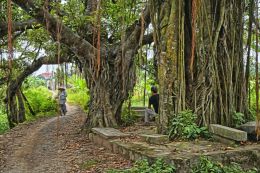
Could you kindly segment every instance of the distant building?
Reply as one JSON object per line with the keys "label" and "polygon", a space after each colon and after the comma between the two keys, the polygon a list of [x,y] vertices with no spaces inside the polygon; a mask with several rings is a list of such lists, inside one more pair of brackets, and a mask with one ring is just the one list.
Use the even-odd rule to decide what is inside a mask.
{"label": "distant building", "polygon": [[45,72],[40,74],[39,73],[38,77],[41,78],[45,80],[49,80],[53,78],[53,73],[51,72]]}
{"label": "distant building", "polygon": [[51,90],[55,90],[55,84],[54,73],[50,72],[46,72],[42,73],[36,76],[38,77],[44,80],[45,80],[46,84],[46,87]]}

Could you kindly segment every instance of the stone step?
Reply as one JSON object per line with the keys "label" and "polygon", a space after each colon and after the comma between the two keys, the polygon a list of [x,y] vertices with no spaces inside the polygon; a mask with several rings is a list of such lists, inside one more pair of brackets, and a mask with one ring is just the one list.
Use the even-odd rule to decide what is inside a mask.
{"label": "stone step", "polygon": [[[193,165],[197,164],[202,154],[215,161],[219,162],[223,164],[228,164],[227,162],[235,161],[239,164],[244,164],[242,165],[246,167],[251,166],[259,168],[260,162],[260,149],[259,145],[253,145],[237,148],[231,148],[227,150],[225,149],[226,145],[214,142],[206,141],[195,141],[191,142],[179,141],[169,143],[161,145],[156,145],[138,140],[124,139],[119,139],[127,136],[128,134],[123,133],[116,129],[108,128],[94,128],[89,135],[89,139],[95,144],[106,148],[112,152],[122,155],[126,158],[134,161],[146,158],[150,161],[154,161],[159,158],[164,159],[167,163],[174,164],[178,173],[186,173]],[[155,134],[145,135],[141,135],[150,142],[149,138],[150,139],[155,139],[162,136]],[[214,124],[212,127],[215,128]]]}
{"label": "stone step", "polygon": [[255,134],[256,122],[254,121],[250,121],[252,122],[248,122],[240,126],[239,129],[240,129],[248,133],[249,134]]}
{"label": "stone step", "polygon": [[130,135],[128,134],[122,133],[122,132],[116,129],[112,128],[92,128],[92,131],[93,133],[98,135],[104,138],[108,139],[112,139],[121,138],[127,137]]}
{"label": "stone step", "polygon": [[225,137],[224,138],[240,142],[241,141],[247,141],[247,133],[243,131],[236,129],[224,126],[217,124],[210,124],[210,126],[209,131],[215,135],[217,135],[221,137]]}
{"label": "stone step", "polygon": [[120,131],[116,129],[112,128],[92,128],[92,133],[89,133],[88,138],[89,136],[89,140],[96,144],[96,145],[107,148],[108,149],[111,151],[113,150],[113,144],[111,142],[118,139],[123,138],[130,136],[130,134],[123,133]]}
{"label": "stone step", "polygon": [[132,109],[130,110],[145,110],[147,108],[143,106],[135,106],[130,108]]}
{"label": "stone step", "polygon": [[134,111],[136,114],[136,116],[141,117],[145,116],[145,110],[134,110]]}
{"label": "stone step", "polygon": [[141,137],[142,141],[146,142],[150,144],[155,144],[159,145],[169,143],[169,139],[167,135],[155,134],[140,134],[142,135],[138,135]]}

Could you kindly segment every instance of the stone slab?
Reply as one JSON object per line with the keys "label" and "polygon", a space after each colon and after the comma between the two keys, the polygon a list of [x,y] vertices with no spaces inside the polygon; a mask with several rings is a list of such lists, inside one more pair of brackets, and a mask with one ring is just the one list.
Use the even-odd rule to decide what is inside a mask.
{"label": "stone slab", "polygon": [[256,122],[254,121],[250,121],[252,122],[248,122],[240,126],[239,129],[240,129],[248,133],[249,134],[255,134],[255,130]]}
{"label": "stone slab", "polygon": [[92,132],[96,134],[101,136],[106,139],[111,139],[122,138],[127,137],[130,135],[128,134],[122,133],[122,132],[116,129],[112,128],[92,128]]}
{"label": "stone slab", "polygon": [[155,134],[141,134],[139,135],[143,140],[144,141],[151,144],[159,144],[157,145],[169,143],[169,139],[167,135]]}
{"label": "stone slab", "polygon": [[214,134],[224,137],[228,139],[231,139],[235,141],[247,141],[247,133],[243,131],[228,127],[216,124],[210,124],[210,126],[209,131]]}
{"label": "stone slab", "polygon": [[220,142],[224,144],[231,145],[235,145],[236,144],[234,140],[228,139],[224,137],[214,134],[213,133],[212,137],[214,140]]}

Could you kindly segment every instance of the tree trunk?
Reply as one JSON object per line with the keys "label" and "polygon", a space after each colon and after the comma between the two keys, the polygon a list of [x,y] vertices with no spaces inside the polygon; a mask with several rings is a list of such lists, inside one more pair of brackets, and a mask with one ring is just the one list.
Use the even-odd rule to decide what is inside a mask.
{"label": "tree trunk", "polygon": [[17,95],[18,105],[19,111],[18,116],[19,120],[16,122],[20,123],[24,122],[26,119],[25,114],[25,110],[23,98],[21,91],[22,90],[18,90]]}
{"label": "tree trunk", "polygon": [[[161,36],[157,38],[159,46],[157,46],[158,51],[162,53],[165,52],[164,57],[160,56],[159,71],[160,97],[160,125],[162,128],[167,127],[168,119],[184,109],[189,109],[198,115],[198,123],[208,126],[211,123],[216,123],[224,125],[231,126],[233,117],[236,112],[247,114],[247,93],[245,87],[243,56],[243,32],[240,31],[243,29],[243,16],[245,9],[245,0],[229,1],[225,0],[213,1],[202,1],[196,0],[190,1],[166,1],[167,7],[163,6],[166,12],[171,6],[171,12],[167,13],[159,12],[165,17],[156,24],[163,28],[158,31]],[[171,32],[172,30],[177,37],[172,36]],[[170,14],[176,16],[171,19]],[[194,48],[194,56],[191,56]],[[164,28],[171,28],[171,31]],[[191,37],[195,35],[195,40]],[[160,14],[154,14],[155,16]]]}
{"label": "tree trunk", "polygon": [[23,92],[21,91],[22,96],[31,114],[31,115],[35,116],[36,115],[34,111],[33,110],[33,109],[30,104]]}

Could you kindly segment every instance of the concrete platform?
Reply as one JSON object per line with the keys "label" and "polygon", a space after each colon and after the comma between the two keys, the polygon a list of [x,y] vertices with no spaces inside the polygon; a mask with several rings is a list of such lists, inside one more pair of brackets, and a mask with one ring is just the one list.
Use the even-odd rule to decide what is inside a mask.
{"label": "concrete platform", "polygon": [[[186,173],[190,171],[190,168],[197,164],[199,161],[201,156],[208,156],[211,160],[219,162],[223,164],[230,164],[233,162],[235,162],[246,168],[251,167],[255,167],[260,169],[260,144],[255,144],[243,146],[235,145],[237,146],[232,146],[216,142],[204,140],[192,141],[178,141],[160,145],[146,142],[134,137],[134,133],[136,130],[132,132],[130,137],[121,132],[121,134],[116,128],[115,130],[109,129],[108,131],[103,129],[102,130],[98,128],[93,129],[93,133],[89,134],[89,139],[99,146],[102,146],[110,150],[111,152],[120,154],[126,158],[134,161],[146,158],[150,161],[154,161],[159,158],[161,158],[168,163],[174,164],[177,169],[177,173]],[[138,134],[137,136],[143,135],[147,137],[157,135],[153,134],[148,135],[146,134]],[[105,132],[106,136],[110,136],[105,138],[103,132]],[[109,132],[110,134],[111,130],[113,135],[107,134]],[[124,137],[119,137],[122,135]]]}

